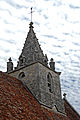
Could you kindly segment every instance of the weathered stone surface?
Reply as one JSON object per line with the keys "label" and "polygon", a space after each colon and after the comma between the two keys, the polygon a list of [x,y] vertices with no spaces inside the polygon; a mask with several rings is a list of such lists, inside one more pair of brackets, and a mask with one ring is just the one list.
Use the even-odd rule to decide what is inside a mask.
{"label": "weathered stone surface", "polygon": [[[56,104],[58,111],[63,112],[64,112],[64,105],[63,101],[61,97],[61,91],[60,84],[59,75],[47,67],[46,67],[40,63],[39,62],[35,62],[37,63],[34,63],[28,66],[21,69],[15,70],[14,72],[10,73],[10,75],[16,77],[21,80],[24,84],[26,84],[35,97],[37,98],[40,103],[52,108],[53,108],[54,104],[55,106]],[[52,75],[51,84],[51,91],[49,91],[48,83],[47,79],[47,75],[50,74]],[[21,78],[19,76],[22,72],[26,75]]]}
{"label": "weathered stone surface", "polygon": [[13,71],[13,63],[11,59],[11,57],[10,57],[8,62],[7,63],[7,72],[9,72]]}
{"label": "weathered stone surface", "polygon": [[44,64],[45,65],[47,65],[47,60],[48,62],[47,56],[44,55],[42,50],[40,46],[37,38],[34,32],[33,28],[32,24],[33,25],[32,21],[30,24],[30,28],[25,42],[24,46],[22,50],[22,52],[19,58],[18,65],[17,63],[17,68],[20,68],[22,66],[28,65],[34,62],[38,61]]}
{"label": "weathered stone surface", "polygon": [[55,73],[55,63],[52,58],[50,62],[50,69],[48,66],[48,60],[47,55],[44,55],[38,42],[38,40],[34,32],[33,28],[33,24],[31,21],[30,25],[29,30],[24,46],[22,50],[22,52],[19,58],[19,60],[17,66],[15,70],[9,73],[8,71],[8,73],[13,76],[17,78],[23,82],[30,90],[40,103],[51,108],[54,108],[52,107],[56,106],[58,110],[59,111],[64,113],[64,106],[61,95],[61,90],[60,86],[59,73],[58,75],[56,71]]}

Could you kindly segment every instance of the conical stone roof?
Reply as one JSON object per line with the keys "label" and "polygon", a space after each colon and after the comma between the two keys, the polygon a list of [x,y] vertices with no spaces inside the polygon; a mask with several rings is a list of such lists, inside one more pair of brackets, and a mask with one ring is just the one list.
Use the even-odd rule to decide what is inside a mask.
{"label": "conical stone roof", "polygon": [[33,29],[33,22],[30,22],[29,31],[25,42],[24,47],[23,46],[22,52],[19,58],[19,60],[17,66],[18,67],[19,67],[31,64],[31,63],[39,61],[41,63],[45,65],[47,65],[47,60],[48,62],[47,56],[44,55],[42,50],[40,46],[37,38]]}

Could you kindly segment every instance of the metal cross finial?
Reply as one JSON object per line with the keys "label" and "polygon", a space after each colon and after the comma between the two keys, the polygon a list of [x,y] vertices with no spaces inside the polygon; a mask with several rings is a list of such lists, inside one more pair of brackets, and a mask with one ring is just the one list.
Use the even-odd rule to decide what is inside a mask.
{"label": "metal cross finial", "polygon": [[32,15],[33,11],[32,10],[32,6],[31,9],[31,23],[32,21]]}
{"label": "metal cross finial", "polygon": [[31,7],[31,12],[28,14],[31,14],[31,23],[32,21],[32,13],[35,11],[32,11],[33,7]]}

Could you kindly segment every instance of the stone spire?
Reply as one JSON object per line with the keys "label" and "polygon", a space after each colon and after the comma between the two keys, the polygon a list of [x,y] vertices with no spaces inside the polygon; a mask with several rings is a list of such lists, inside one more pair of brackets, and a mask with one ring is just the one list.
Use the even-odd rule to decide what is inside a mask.
{"label": "stone spire", "polygon": [[41,63],[45,65],[47,65],[47,61],[48,61],[47,57],[44,55],[42,50],[40,46],[37,38],[35,34],[33,29],[34,27],[33,26],[33,22],[30,22],[29,30],[25,43],[23,48],[22,51],[21,56],[20,54],[19,60],[17,65],[18,69],[19,67],[31,64],[31,63],[39,61]]}

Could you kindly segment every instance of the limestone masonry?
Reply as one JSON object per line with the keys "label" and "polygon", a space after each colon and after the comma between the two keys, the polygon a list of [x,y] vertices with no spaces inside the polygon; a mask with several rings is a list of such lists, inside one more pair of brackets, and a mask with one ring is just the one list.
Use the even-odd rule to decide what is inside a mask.
{"label": "limestone masonry", "polygon": [[33,27],[33,22],[30,22],[29,31],[23,48],[22,51],[21,55],[19,57],[18,64],[17,62],[17,67],[13,69],[13,63],[10,57],[9,60],[7,63],[7,73],[17,78],[22,81],[24,85],[26,85],[39,102],[40,104],[50,108],[53,109],[55,108],[58,111],[62,113],[65,113],[64,104],[63,100],[61,96],[60,78],[60,72],[56,72],[55,69],[55,63],[52,57],[48,65],[48,60],[47,55],[44,55],[38,42],[38,40],[34,32]]}

